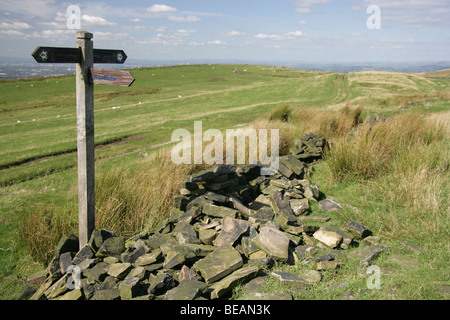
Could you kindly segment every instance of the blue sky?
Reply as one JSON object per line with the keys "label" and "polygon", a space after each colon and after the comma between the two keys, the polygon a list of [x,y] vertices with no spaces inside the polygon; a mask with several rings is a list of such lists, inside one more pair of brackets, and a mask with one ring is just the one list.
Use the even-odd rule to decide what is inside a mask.
{"label": "blue sky", "polygon": [[[225,0],[85,1],[35,0],[0,0],[0,56],[27,58],[37,45],[69,47],[75,46],[75,31],[67,28],[67,9],[71,4],[80,7],[81,29],[94,33],[94,47],[99,48],[124,49],[130,58],[153,60],[228,59],[294,61],[328,63],[332,62],[411,61],[431,61],[450,60],[450,0],[298,0]],[[366,11],[371,4],[380,7],[381,29],[368,29],[366,21],[372,15]]]}

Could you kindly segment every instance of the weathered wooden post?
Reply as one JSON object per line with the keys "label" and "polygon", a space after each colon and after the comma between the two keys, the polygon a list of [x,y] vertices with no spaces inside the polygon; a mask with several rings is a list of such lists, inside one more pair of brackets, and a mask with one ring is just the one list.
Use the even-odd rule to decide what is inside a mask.
{"label": "weathered wooden post", "polygon": [[94,139],[94,84],[100,84],[130,87],[135,80],[131,72],[118,70],[105,70],[93,69],[93,63],[110,64],[123,64],[128,57],[123,50],[93,49],[93,34],[85,31],[76,32],[76,48],[44,47],[39,46],[32,53],[33,58],[39,63],[76,63],[76,97],[78,168],[79,233],[79,244],[81,248],[86,244],[95,228],[95,159],[94,150],[95,146]]}
{"label": "weathered wooden post", "polygon": [[79,217],[79,236],[80,248],[86,244],[95,228],[95,162],[94,121],[94,85],[90,73],[90,69],[93,68],[94,57],[93,44],[93,34],[88,32],[77,32],[76,48],[81,48],[81,57],[80,62],[76,64],[76,103],[77,125],[78,174],[78,195]]}

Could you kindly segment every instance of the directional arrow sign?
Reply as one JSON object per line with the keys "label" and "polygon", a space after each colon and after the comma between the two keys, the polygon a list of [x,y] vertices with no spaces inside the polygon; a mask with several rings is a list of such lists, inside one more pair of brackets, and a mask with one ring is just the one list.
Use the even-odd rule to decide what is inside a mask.
{"label": "directional arrow sign", "polygon": [[66,48],[44,47],[39,47],[31,54],[38,63],[79,63],[81,60],[81,50],[78,48]]}
{"label": "directional arrow sign", "polygon": [[[47,47],[37,47],[32,54],[33,58],[39,63],[81,63],[81,50],[78,48],[69,48]],[[122,64],[127,60],[127,56],[123,50],[94,49],[94,63]]]}
{"label": "directional arrow sign", "polygon": [[90,69],[94,85],[95,84],[109,85],[116,86],[122,86],[127,87],[131,86],[135,79],[133,75],[130,72],[121,70],[108,70]]}
{"label": "directional arrow sign", "polygon": [[94,63],[98,63],[119,64],[123,64],[127,58],[127,56],[123,50],[114,50],[98,49],[94,49]]}

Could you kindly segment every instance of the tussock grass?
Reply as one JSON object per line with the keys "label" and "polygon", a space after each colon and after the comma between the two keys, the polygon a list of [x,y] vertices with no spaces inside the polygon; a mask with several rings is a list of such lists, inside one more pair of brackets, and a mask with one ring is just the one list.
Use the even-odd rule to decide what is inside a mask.
{"label": "tussock grass", "polygon": [[442,148],[433,148],[434,144],[444,139],[445,130],[443,126],[427,120],[418,113],[407,113],[392,117],[384,122],[380,122],[372,126],[365,124],[357,128],[354,134],[342,137],[337,140],[329,155],[329,162],[333,179],[339,182],[355,179],[369,179],[393,172],[416,169],[424,164],[429,168],[435,168],[443,152]]}
{"label": "tussock grass", "polygon": [[96,228],[109,228],[124,236],[131,236],[138,233],[144,229],[150,229],[167,217],[173,205],[173,197],[179,193],[181,183],[186,180],[186,176],[201,167],[185,165],[176,165],[172,163],[169,149],[163,149],[156,152],[146,159],[135,168],[119,167],[100,173],[96,180]]}
{"label": "tussock grass", "polygon": [[35,260],[44,265],[47,265],[53,257],[55,246],[64,234],[72,233],[76,225],[76,213],[73,207],[62,208],[54,204],[37,204],[29,211],[25,212],[21,219],[19,226],[19,233],[29,253]]}

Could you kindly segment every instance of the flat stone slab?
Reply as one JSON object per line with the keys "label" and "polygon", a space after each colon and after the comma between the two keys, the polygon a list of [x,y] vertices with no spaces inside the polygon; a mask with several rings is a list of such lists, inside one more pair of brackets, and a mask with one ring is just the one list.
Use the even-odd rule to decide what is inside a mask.
{"label": "flat stone slab", "polygon": [[300,275],[301,277],[301,279],[303,279],[307,281],[312,284],[316,284],[320,282],[322,279],[322,275],[319,271],[313,270],[307,270]]}
{"label": "flat stone slab", "polygon": [[340,244],[342,240],[342,236],[339,234],[333,231],[323,230],[324,229],[320,229],[314,233],[313,237],[326,245],[331,248],[335,248]]}
{"label": "flat stone slab", "polygon": [[302,199],[294,199],[290,200],[290,206],[294,214],[297,216],[301,215],[308,211],[310,207],[309,204],[309,200],[306,198]]}
{"label": "flat stone slab", "polygon": [[259,272],[260,268],[256,266],[249,266],[237,270],[228,276],[210,286],[210,290],[212,290],[211,295],[211,299],[217,299],[219,298],[228,292],[233,288],[235,284],[248,278],[253,277]]}
{"label": "flat stone slab", "polygon": [[242,266],[243,262],[242,258],[239,252],[230,245],[224,245],[219,247],[214,251],[209,254],[204,258],[198,261],[194,264],[194,268],[199,272],[207,283],[212,283],[217,281],[225,277]]}
{"label": "flat stone slab", "polygon": [[227,216],[234,218],[235,218],[238,212],[237,210],[226,207],[214,205],[215,204],[206,204],[203,208],[203,213],[209,216],[214,217],[223,218]]}
{"label": "flat stone slab", "polygon": [[166,292],[164,300],[193,300],[202,294],[203,294],[207,287],[206,283],[196,280],[182,280],[178,286]]}
{"label": "flat stone slab", "polygon": [[239,238],[243,233],[245,233],[250,225],[247,221],[232,218],[227,216],[223,219],[223,223],[222,230],[215,240],[212,242],[216,246],[221,246],[226,244],[233,245]]}
{"label": "flat stone slab", "polygon": [[118,263],[111,265],[106,273],[118,279],[123,279],[133,268],[134,267],[130,264],[132,263]]}
{"label": "flat stone slab", "polygon": [[361,263],[365,263],[370,265],[374,259],[375,260],[378,257],[380,253],[384,252],[385,250],[379,247],[371,246],[367,246],[369,247],[364,247],[356,250],[348,254],[348,258],[361,260],[360,261]]}
{"label": "flat stone slab", "polygon": [[279,280],[282,285],[286,285],[297,288],[308,288],[312,286],[312,284],[306,280],[302,279],[297,276],[290,273],[284,272],[275,271],[271,273],[271,275],[279,279]]}
{"label": "flat stone slab", "polygon": [[274,228],[264,226],[261,230],[259,234],[252,240],[254,244],[269,255],[278,260],[284,261],[288,261],[289,249],[289,239],[286,234],[279,230]]}
{"label": "flat stone slab", "polygon": [[319,209],[323,210],[324,212],[335,211],[341,211],[342,209],[342,207],[337,203],[329,199],[327,199],[319,201]]}
{"label": "flat stone slab", "polygon": [[321,261],[319,262],[315,262],[312,266],[313,269],[319,271],[326,270],[330,270],[338,268],[339,264],[339,262],[335,261]]}

